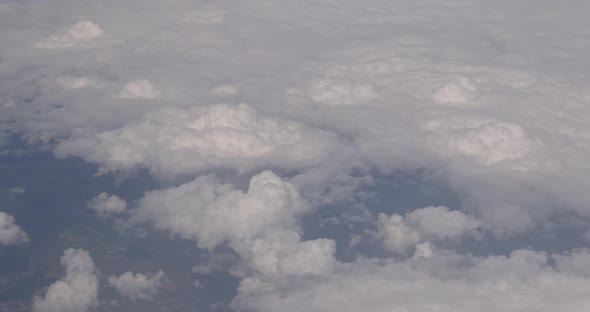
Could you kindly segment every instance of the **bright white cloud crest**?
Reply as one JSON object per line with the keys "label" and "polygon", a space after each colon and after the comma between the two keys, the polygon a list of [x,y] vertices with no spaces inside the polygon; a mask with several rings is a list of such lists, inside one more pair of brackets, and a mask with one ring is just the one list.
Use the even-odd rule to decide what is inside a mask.
{"label": "bright white cloud crest", "polygon": [[149,192],[141,202],[135,218],[140,221],[153,223],[155,227],[195,241],[199,247],[211,249],[225,242],[246,260],[256,270],[266,275],[297,274],[316,274],[329,270],[334,260],[335,245],[333,241],[325,239],[302,241],[297,220],[309,209],[294,187],[268,170],[251,178],[247,192],[235,189],[230,185],[220,183],[213,178],[204,176],[175,188]]}
{"label": "bright white cloud crest", "polygon": [[260,167],[268,167],[277,166],[290,169],[303,168],[318,164],[328,159],[333,146],[339,144],[335,136],[321,130],[311,129],[294,122],[265,116],[257,113],[255,109],[245,104],[235,106],[221,105],[193,108],[189,110],[166,110],[150,114],[143,120],[120,129],[101,133],[94,137],[85,137],[71,140],[58,146],[57,153],[64,156],[71,155],[81,156],[104,165],[109,170],[128,170],[145,166],[157,175],[166,176],[196,173],[214,168],[231,168],[244,172]]}

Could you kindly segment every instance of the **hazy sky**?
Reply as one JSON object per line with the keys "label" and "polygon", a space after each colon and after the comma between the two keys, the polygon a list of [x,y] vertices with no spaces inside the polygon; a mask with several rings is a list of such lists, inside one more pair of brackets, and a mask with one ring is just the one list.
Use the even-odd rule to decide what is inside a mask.
{"label": "hazy sky", "polygon": [[590,49],[590,1],[509,0],[302,0],[210,1],[188,0],[0,0],[0,267],[0,311],[67,312],[106,311],[232,311],[519,312],[590,311]]}

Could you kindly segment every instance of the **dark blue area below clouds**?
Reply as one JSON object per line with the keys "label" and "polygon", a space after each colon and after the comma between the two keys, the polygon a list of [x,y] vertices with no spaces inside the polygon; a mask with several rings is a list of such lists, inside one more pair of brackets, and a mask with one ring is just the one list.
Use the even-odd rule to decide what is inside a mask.
{"label": "dark blue area below clouds", "polygon": [[[206,259],[206,252],[201,251],[191,242],[170,237],[164,233],[149,230],[139,237],[133,232],[124,233],[116,229],[114,220],[100,218],[87,208],[87,201],[101,192],[116,194],[128,201],[130,208],[145,192],[160,186],[146,173],[139,173],[118,181],[112,175],[100,176],[95,175],[97,168],[79,159],[55,159],[52,153],[30,150],[16,139],[0,157],[0,209],[15,217],[17,223],[29,235],[31,242],[21,246],[0,247],[0,307],[12,304],[29,304],[34,295],[63,276],[64,272],[59,260],[66,248],[82,248],[88,250],[101,274],[101,293],[99,299],[105,303],[98,306],[98,311],[185,311],[205,308],[222,301],[220,312],[234,296],[238,280],[226,273],[198,276],[191,273],[192,266]],[[114,293],[106,284],[106,278],[111,275],[118,275],[128,271],[139,273],[155,272],[161,268],[172,282],[162,290],[157,303],[130,303]],[[197,278],[207,286],[206,290],[194,288],[193,283]],[[9,191],[15,188],[23,189],[24,193]],[[119,300],[117,305],[108,304],[112,300]]]}

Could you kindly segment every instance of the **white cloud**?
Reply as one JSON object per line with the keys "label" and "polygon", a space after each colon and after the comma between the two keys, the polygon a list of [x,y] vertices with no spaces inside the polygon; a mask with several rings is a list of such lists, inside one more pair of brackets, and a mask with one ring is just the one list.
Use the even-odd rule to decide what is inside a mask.
{"label": "white cloud", "polygon": [[[457,240],[467,235],[472,235],[482,228],[482,223],[470,217],[459,211],[451,211],[448,207],[428,207],[415,210],[403,216],[395,214],[390,216],[383,214],[379,214],[378,227],[378,235],[384,239],[384,247],[389,250],[402,254],[406,253],[412,249],[418,244],[426,242],[431,240],[435,241],[446,240]],[[423,244],[418,253],[429,253]]]}
{"label": "white cloud", "polygon": [[440,104],[459,105],[474,105],[479,94],[477,84],[472,80],[468,78],[459,76],[460,77],[455,77],[449,81],[444,83],[433,95],[433,99]]}
{"label": "white cloud", "polygon": [[132,301],[143,300],[153,300],[162,286],[166,283],[167,279],[164,273],[160,270],[159,272],[146,274],[126,272],[119,276],[110,276],[108,279],[108,283],[122,296]]}
{"label": "white cloud", "polygon": [[155,175],[168,176],[192,174],[209,169],[220,168],[230,168],[245,172],[261,167],[279,167],[287,169],[305,168],[328,160],[334,146],[339,144],[336,137],[324,131],[307,127],[298,123],[257,113],[255,109],[245,104],[235,106],[221,105],[198,107],[187,110],[170,109],[150,114],[140,121],[117,130],[104,132],[92,137],[74,138],[59,145],[56,151],[59,156],[81,156],[91,161],[100,163],[110,170],[129,170],[140,167],[149,168]]}
{"label": "white cloud", "polygon": [[433,139],[441,143],[451,153],[468,156],[483,164],[488,165],[508,160],[519,160],[527,157],[529,153],[533,152],[539,147],[527,134],[525,130],[519,125],[505,122],[489,121],[473,119],[451,119],[447,121],[437,120],[426,123],[426,128],[433,133]]}
{"label": "white cloud", "polygon": [[118,97],[123,98],[132,98],[149,99],[153,99],[159,96],[160,92],[150,81],[145,79],[134,81],[128,83],[124,85],[123,89],[118,93]]}
{"label": "white cloud", "polygon": [[581,248],[564,255],[553,255],[552,258],[555,262],[558,269],[562,271],[570,272],[575,275],[580,276],[586,277],[586,278],[590,277],[590,249],[586,248]]}
{"label": "white cloud", "polygon": [[[519,250],[507,256],[492,256],[484,258],[448,254],[399,262],[394,261],[362,260],[352,263],[338,265],[333,274],[319,280],[296,282],[279,285],[256,279],[243,280],[233,305],[237,310],[274,311],[280,306],[282,311],[340,311],[344,312],[361,311],[416,311],[465,312],[476,310],[486,312],[526,312],[531,311],[548,312],[557,311],[576,312],[590,305],[587,293],[590,289],[590,281],[587,275],[580,275],[567,268],[550,266],[549,256],[542,252]],[[561,256],[571,260],[571,256]]]}
{"label": "white cloud", "polygon": [[96,269],[91,257],[87,251],[80,249],[66,249],[61,259],[61,264],[65,267],[66,273],[65,277],[49,286],[44,296],[35,296],[33,300],[33,312],[84,312],[89,310],[98,304],[99,283],[96,274]]}
{"label": "white cloud", "polygon": [[203,176],[181,186],[147,193],[140,203],[135,220],[153,223],[154,227],[196,241],[199,247],[211,249],[225,242],[233,249],[257,271],[269,275],[296,274],[319,274],[329,270],[334,259],[335,245],[333,241],[324,239],[302,241],[297,220],[309,210],[294,187],[268,170],[252,177],[247,191],[244,192],[229,185],[220,183],[213,177]]}
{"label": "white cloud", "polygon": [[376,98],[378,94],[372,85],[358,82],[337,81],[330,79],[322,79],[313,83],[310,92],[311,92],[313,101],[326,105],[332,106],[361,104]]}
{"label": "white cloud", "polygon": [[65,89],[69,89],[71,90],[83,88],[91,85],[95,82],[90,78],[85,76],[66,76],[62,77],[58,77],[56,81],[57,83]]}
{"label": "white cloud", "polygon": [[14,217],[4,212],[0,212],[0,245],[19,245],[24,243],[29,242],[29,238],[27,234],[22,230],[20,226],[16,224]]}
{"label": "white cloud", "polygon": [[83,20],[71,25],[65,32],[54,34],[36,44],[36,47],[44,49],[59,49],[72,47],[80,44],[89,42],[103,35],[104,32],[100,25],[95,22],[88,20]]}
{"label": "white cloud", "polygon": [[[589,216],[590,169],[585,160],[590,148],[587,125],[589,95],[585,81],[584,27],[579,27],[586,4],[579,2],[565,9],[554,10],[554,3],[544,3],[537,9],[551,13],[540,18],[524,17],[529,8],[506,1],[471,5],[461,0],[443,6],[432,0],[402,4],[344,1],[339,12],[307,2],[299,6],[267,4],[225,6],[221,3],[199,8],[189,2],[171,8],[155,1],[146,0],[143,15],[119,2],[104,6],[92,5],[92,17],[86,5],[53,6],[34,0],[37,10],[26,9],[30,2],[11,3],[1,18],[7,30],[23,20],[36,20],[36,24],[6,32],[0,37],[4,64],[11,64],[2,74],[0,129],[20,134],[32,144],[51,145],[58,141],[57,154],[79,156],[115,171],[146,167],[159,176],[191,175],[216,168],[235,169],[251,172],[272,168],[298,170],[328,163],[340,169],[372,167],[382,173],[418,169],[442,172],[458,193],[470,200],[478,213],[496,207],[519,206],[531,223],[526,226],[496,223],[504,232],[518,232],[523,228],[531,229],[563,211]],[[221,101],[248,100],[259,119],[271,119],[281,126],[241,129],[213,124],[198,131],[189,127],[191,121],[210,114],[211,107],[195,108],[195,104]],[[86,45],[99,38],[102,42],[91,49],[62,49],[59,54],[33,48],[45,31],[61,27],[56,25],[74,25],[41,41],[51,47]],[[165,94],[160,101],[143,101],[155,94],[142,77],[160,77],[157,87]],[[130,101],[116,96],[130,83],[127,95],[143,97],[141,105],[128,105]],[[302,130],[292,131],[301,135],[291,144],[285,144],[293,133],[284,126],[295,120]],[[340,157],[338,137],[352,154],[361,153],[361,158]],[[531,31],[545,28],[556,20],[568,21],[533,38]],[[519,19],[518,25],[501,23],[493,17],[499,14]],[[488,188],[490,183],[518,186],[517,197],[501,187]],[[275,28],[277,15],[294,24],[292,29]],[[535,202],[543,202],[545,194],[554,202],[541,209]],[[64,10],[55,20],[40,13]],[[255,19],[243,12],[260,12],[265,18]],[[277,140],[269,140],[260,133],[277,133]],[[489,197],[504,198],[503,202],[489,203]],[[55,88],[57,77],[64,77],[60,88]],[[430,20],[432,29],[424,30],[425,20]],[[310,7],[322,21],[309,16]],[[71,19],[76,16],[85,16],[78,24]],[[112,15],[111,8],[116,7],[122,14]],[[99,81],[97,88],[84,87]],[[227,30],[241,28],[240,34]],[[549,48],[544,42],[557,43]]]}
{"label": "white cloud", "polygon": [[105,192],[103,192],[91,199],[88,203],[88,207],[96,212],[99,216],[104,217],[110,216],[122,213],[126,211],[127,205],[126,201],[122,199],[116,195],[110,195]]}
{"label": "white cloud", "polygon": [[[59,157],[78,156],[101,166],[101,173],[146,169],[169,185],[210,173],[224,178],[203,177],[176,187],[147,193],[135,216],[173,234],[187,238],[207,249],[226,244],[247,264],[243,285],[266,288],[281,308],[300,294],[311,297],[301,307],[329,307],[341,293],[345,310],[373,310],[444,311],[454,302],[460,311],[493,307],[495,293],[508,299],[498,304],[498,311],[540,310],[568,311],[585,303],[573,292],[585,275],[584,253],[578,251],[559,259],[560,266],[541,265],[541,275],[523,278],[522,288],[499,275],[490,277],[477,263],[517,267],[518,256],[497,260],[462,257],[464,272],[441,260],[448,248],[484,228],[494,233],[503,250],[543,231],[563,232],[559,217],[568,216],[587,226],[590,219],[590,127],[588,2],[528,1],[347,0],[301,1],[208,2],[180,1],[172,6],[161,1],[53,1],[31,0],[0,4],[0,74],[0,145],[22,136],[26,143],[52,149]],[[448,185],[464,216],[442,210],[381,217],[381,233],[386,247],[409,256],[407,261],[370,260],[347,265],[334,261],[335,242],[323,239],[304,240],[325,236],[301,225],[301,216],[339,207],[346,216],[348,207],[371,206],[368,195],[389,190],[373,189],[370,180],[413,171],[431,173]],[[235,185],[224,184],[226,171],[239,171],[241,178],[271,168],[290,180],[271,178],[264,188],[257,182],[246,191]],[[349,248],[363,257],[367,242],[354,238]],[[342,219],[342,236],[355,237],[357,228]],[[341,289],[357,285],[362,303]],[[315,275],[307,285],[292,276],[310,273]],[[543,284],[544,276],[554,276],[561,287]],[[251,305],[263,304],[257,291]],[[332,293],[323,298],[314,296],[324,290]],[[298,196],[293,195],[286,183],[297,188]],[[440,228],[441,220],[457,222]],[[297,290],[280,288],[291,282]],[[580,243],[581,237],[571,237],[571,244]],[[536,265],[522,265],[526,272]],[[531,307],[533,300],[545,305]],[[399,298],[391,290],[401,289]],[[458,278],[442,278],[448,273]]]}
{"label": "white cloud", "polygon": [[236,95],[238,93],[238,89],[234,86],[230,85],[221,85],[212,89],[213,94],[221,97],[232,96]]}

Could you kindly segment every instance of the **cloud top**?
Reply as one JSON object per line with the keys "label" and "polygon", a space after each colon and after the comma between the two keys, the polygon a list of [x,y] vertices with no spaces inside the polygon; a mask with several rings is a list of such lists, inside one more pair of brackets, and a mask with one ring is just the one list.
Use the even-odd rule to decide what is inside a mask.
{"label": "cloud top", "polygon": [[164,273],[160,269],[158,272],[145,274],[139,273],[126,272],[118,276],[109,276],[108,281],[109,285],[115,288],[116,291],[122,296],[132,301],[139,301],[137,300],[149,301],[153,300],[162,286],[166,283],[167,279]]}
{"label": "cloud top", "polygon": [[27,234],[22,229],[19,225],[16,224],[14,217],[4,212],[0,212],[0,244],[5,246],[10,245],[18,245],[23,244],[29,242],[29,238]]}
{"label": "cloud top", "polygon": [[60,260],[66,271],[65,277],[49,286],[44,296],[35,296],[33,300],[33,312],[83,312],[88,311],[94,306],[98,305],[98,300],[99,284],[94,264],[92,259],[87,251],[82,249],[66,249]]}
{"label": "cloud top", "polygon": [[258,113],[254,108],[245,104],[239,105],[217,105],[193,108],[188,110],[169,109],[149,114],[141,121],[132,123],[120,129],[100,133],[95,136],[74,138],[59,145],[56,151],[59,156],[81,156],[91,161],[99,163],[109,170],[130,170],[136,168],[148,168],[155,174],[161,176],[169,176],[198,173],[209,169],[220,168],[230,168],[243,172],[251,171],[259,167],[278,167],[288,169],[304,168],[318,164],[329,159],[334,145],[339,145],[336,137],[322,130],[310,128],[298,123]]}

